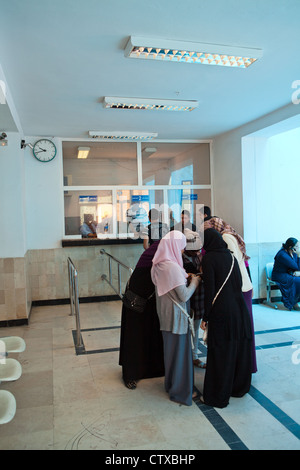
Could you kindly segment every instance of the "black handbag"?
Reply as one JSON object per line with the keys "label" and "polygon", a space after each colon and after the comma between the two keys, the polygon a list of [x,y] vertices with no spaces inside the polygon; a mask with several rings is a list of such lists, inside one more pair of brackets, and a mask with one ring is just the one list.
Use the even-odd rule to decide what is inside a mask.
{"label": "black handbag", "polygon": [[123,296],[122,297],[122,301],[125,307],[126,307],[139,313],[143,313],[144,310],[147,302],[155,293],[155,290],[148,298],[144,298],[133,292],[128,288],[126,288],[126,290]]}

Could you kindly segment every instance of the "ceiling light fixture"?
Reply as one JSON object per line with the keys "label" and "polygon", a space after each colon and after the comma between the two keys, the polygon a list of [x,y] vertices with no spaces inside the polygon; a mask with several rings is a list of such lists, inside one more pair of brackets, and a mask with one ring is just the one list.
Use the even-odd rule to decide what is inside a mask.
{"label": "ceiling light fixture", "polygon": [[142,158],[144,159],[148,158],[153,154],[157,152],[157,148],[155,147],[147,147],[142,150]]}
{"label": "ceiling light fixture", "polygon": [[131,36],[125,48],[125,57],[134,58],[171,61],[176,62],[194,63],[244,68],[248,67],[262,57],[262,49],[239,47],[225,45],[176,41],[162,39]]}
{"label": "ceiling light fixture", "polygon": [[88,156],[90,149],[90,147],[78,147],[78,153],[77,158],[80,159],[86,159]]}
{"label": "ceiling light fixture", "polygon": [[157,133],[150,133],[130,132],[108,131],[89,131],[89,136],[93,138],[97,138],[105,140],[151,140],[155,139],[158,135]]}
{"label": "ceiling light fixture", "polygon": [[145,110],[173,111],[191,111],[197,107],[198,107],[198,101],[167,100],[138,98],[107,97],[104,97],[103,104],[105,108],[122,109]]}

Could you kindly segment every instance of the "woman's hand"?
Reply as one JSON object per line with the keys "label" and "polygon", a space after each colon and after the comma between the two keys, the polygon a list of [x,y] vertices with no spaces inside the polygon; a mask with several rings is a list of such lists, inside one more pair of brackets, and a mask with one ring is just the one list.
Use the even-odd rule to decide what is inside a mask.
{"label": "woman's hand", "polygon": [[200,326],[201,329],[204,330],[205,330],[207,326],[207,322],[206,322],[202,320]]}
{"label": "woman's hand", "polygon": [[190,281],[193,281],[198,285],[200,281],[200,277],[195,274],[189,274],[189,277]]}

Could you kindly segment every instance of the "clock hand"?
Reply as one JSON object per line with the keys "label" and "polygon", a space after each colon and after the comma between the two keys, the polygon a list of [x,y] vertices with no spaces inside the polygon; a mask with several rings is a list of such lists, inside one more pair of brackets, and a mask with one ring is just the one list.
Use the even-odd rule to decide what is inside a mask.
{"label": "clock hand", "polygon": [[43,151],[43,152],[47,151],[43,149],[40,150],[35,152],[35,153],[39,153]]}

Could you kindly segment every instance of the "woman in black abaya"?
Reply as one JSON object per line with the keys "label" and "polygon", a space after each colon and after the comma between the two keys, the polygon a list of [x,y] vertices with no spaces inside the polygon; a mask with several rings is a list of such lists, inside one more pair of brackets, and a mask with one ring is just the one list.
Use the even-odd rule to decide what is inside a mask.
{"label": "woman in black abaya", "polygon": [[[250,390],[252,369],[251,348],[252,333],[249,314],[241,291],[242,281],[239,266],[229,250],[220,233],[213,229],[206,229],[204,233],[204,247],[205,253],[202,264],[205,299],[204,297],[205,313],[200,327],[204,330],[208,324],[207,357],[206,373],[204,382],[203,399],[204,403],[211,406],[223,408],[228,405],[230,396],[241,397]],[[234,262],[232,271],[227,281],[215,301],[214,305],[212,305],[215,296],[225,280],[230,270],[232,263],[232,258]]]}
{"label": "woman in black abaya", "polygon": [[[120,347],[119,363],[122,367],[122,373],[124,382],[127,387],[131,389],[136,389],[137,380],[148,378],[164,376],[163,342],[156,307],[156,297],[155,294],[147,301],[144,311],[140,313],[128,308],[123,305],[122,310]],[[156,241],[142,254],[130,279],[129,284],[130,290],[143,298],[147,298],[156,291],[151,276],[152,260],[160,241]]]}

